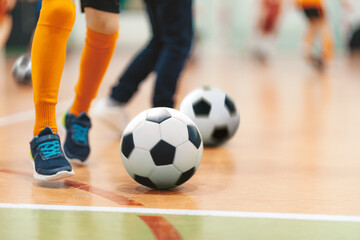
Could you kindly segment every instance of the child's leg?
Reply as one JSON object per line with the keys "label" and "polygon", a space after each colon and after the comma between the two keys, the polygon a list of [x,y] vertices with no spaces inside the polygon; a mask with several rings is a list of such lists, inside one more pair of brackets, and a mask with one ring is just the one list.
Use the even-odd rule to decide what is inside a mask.
{"label": "child's leg", "polygon": [[55,110],[60,82],[65,60],[67,41],[73,26],[75,19],[75,4],[70,0],[44,0],[38,23],[35,31],[32,49],[32,73],[35,109],[36,116],[34,130],[34,137],[30,143],[31,155],[34,168],[34,178],[41,181],[50,181],[72,176],[74,173],[70,164],[64,156],[62,151],[59,137],[56,133],[57,129],[56,123]]}
{"label": "child's leg", "polygon": [[158,18],[159,16],[162,32],[161,40],[163,43],[163,47],[157,62],[155,69],[157,76],[153,100],[154,107],[173,107],[174,103],[174,99],[173,99],[177,86],[177,82],[186,62],[191,46],[193,36],[192,19],[192,0],[175,0],[171,1],[165,0],[157,1],[158,5],[157,10]]}
{"label": "child's leg", "polygon": [[163,45],[160,38],[161,36],[161,30],[159,22],[159,17],[156,11],[157,1],[145,0],[146,7],[146,11],[151,25],[152,31],[152,39],[148,43],[146,47],[139,52],[131,62],[119,79],[117,84],[112,88],[110,97],[118,102],[122,103],[126,103],[130,100],[133,95],[137,90],[140,83],[152,72],[153,72],[160,53]]}
{"label": "child's leg", "polygon": [[36,116],[33,134],[36,136],[44,127],[49,126],[55,134],[57,130],[55,112],[55,108],[57,101],[58,91],[65,60],[67,42],[75,20],[75,4],[70,0],[44,0],[39,20],[35,31],[32,49],[32,72],[34,99]]}
{"label": "child's leg", "polygon": [[63,122],[67,131],[66,138],[64,145],[64,152],[67,157],[80,163],[86,162],[90,153],[90,148],[88,136],[89,130],[91,126],[91,122],[87,114],[91,101],[95,98],[98,89],[115,49],[119,26],[119,1],[115,0],[82,0],[82,7],[86,13],[87,31],[86,39],[81,58],[80,67],[80,75],[75,89],[76,95],[75,99],[68,113],[64,115]]}
{"label": "child's leg", "polygon": [[327,62],[333,58],[333,50],[334,52],[333,45],[333,41],[331,33],[325,20],[324,20],[321,26],[321,30],[322,48],[322,56],[324,60],[325,61]]}
{"label": "child's leg", "polygon": [[95,98],[98,89],[114,52],[118,35],[119,23],[119,14],[115,13],[98,10],[90,7],[86,7],[85,10],[87,26],[87,32],[85,44],[82,54],[80,66],[80,75],[75,89],[76,93],[76,97],[69,112],[77,116],[82,112],[87,112],[90,106],[91,101]]}
{"label": "child's leg", "polygon": [[306,58],[311,58],[314,45],[314,43],[316,38],[319,30],[319,27],[318,20],[310,20],[308,23],[307,29],[304,36],[303,51],[303,53]]}
{"label": "child's leg", "polygon": [[6,15],[4,16],[0,16],[0,50],[2,50],[4,46],[5,46],[10,35],[12,27],[12,18],[10,15]]}

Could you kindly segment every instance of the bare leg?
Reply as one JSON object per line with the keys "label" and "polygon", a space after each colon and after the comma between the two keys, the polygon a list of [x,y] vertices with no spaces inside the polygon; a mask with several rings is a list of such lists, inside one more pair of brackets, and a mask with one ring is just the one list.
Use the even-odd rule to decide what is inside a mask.
{"label": "bare leg", "polygon": [[321,25],[320,20],[310,20],[304,37],[303,50],[304,54],[306,58],[307,59],[311,58],[314,44],[314,42],[316,38],[319,33]]}

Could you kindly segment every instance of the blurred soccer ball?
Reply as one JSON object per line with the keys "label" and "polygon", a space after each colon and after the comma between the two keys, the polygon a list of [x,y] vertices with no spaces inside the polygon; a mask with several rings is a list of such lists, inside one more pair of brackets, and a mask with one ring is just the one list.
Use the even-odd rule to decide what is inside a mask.
{"label": "blurred soccer ball", "polygon": [[205,146],[215,146],[224,143],[233,136],[238,128],[240,120],[239,114],[232,99],[224,92],[220,89],[209,87],[203,87],[193,91],[184,98],[180,106],[180,111],[192,119],[199,129],[201,135]]}
{"label": "blurred soccer ball", "polygon": [[182,184],[192,177],[200,164],[203,151],[203,145],[200,134],[196,126],[191,119],[182,113],[174,109],[168,108],[153,108],[145,111],[136,116],[127,126],[124,131],[121,142],[121,157],[127,171],[132,178],[139,183],[148,187],[156,189],[172,188]]}
{"label": "blurred soccer ball", "polygon": [[13,66],[12,71],[14,77],[18,83],[24,84],[28,84],[30,85],[32,81],[31,66],[31,59],[29,55],[21,55],[15,62]]}

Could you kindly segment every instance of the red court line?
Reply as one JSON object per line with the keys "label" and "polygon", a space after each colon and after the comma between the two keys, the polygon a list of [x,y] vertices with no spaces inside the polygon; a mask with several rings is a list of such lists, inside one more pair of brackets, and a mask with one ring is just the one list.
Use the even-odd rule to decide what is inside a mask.
{"label": "red court line", "polygon": [[144,205],[133,200],[106,190],[105,190],[82,183],[75,181],[66,179],[64,181],[66,185],[72,187],[97,195],[115,202],[120,205],[140,206]]}
{"label": "red court line", "polygon": [[139,215],[138,217],[144,221],[148,226],[151,230],[155,236],[156,240],[181,240],[183,239],[179,232],[176,230],[174,226],[163,217],[159,216],[143,216]]}
{"label": "red court line", "polygon": [[[142,206],[144,205],[133,200],[123,196],[116,194],[112,192],[95,187],[93,187],[87,184],[76,181],[65,179],[67,180],[63,180],[66,186],[72,187],[81,190],[94,194],[114,202],[120,205],[138,206]],[[8,169],[0,169],[0,172],[24,176],[32,178],[32,174]]]}

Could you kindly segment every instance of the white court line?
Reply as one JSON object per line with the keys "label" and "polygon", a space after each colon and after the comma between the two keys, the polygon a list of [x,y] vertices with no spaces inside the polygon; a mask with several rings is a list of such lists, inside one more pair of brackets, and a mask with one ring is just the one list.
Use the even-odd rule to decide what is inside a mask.
{"label": "white court line", "polygon": [[[33,109],[29,110],[13,114],[4,117],[0,117],[0,127],[15,124],[22,122],[29,121],[35,119],[35,111],[36,110]],[[60,112],[66,111],[70,106],[71,102],[72,101],[68,100],[57,104],[57,110],[62,111]]]}
{"label": "white court line", "polygon": [[134,208],[112,207],[81,206],[53,205],[24,204],[23,204],[0,203],[0,209],[20,209],[43,210],[66,211],[78,211],[99,212],[122,213],[147,214],[172,215],[202,216],[224,217],[247,218],[277,219],[296,220],[321,221],[344,222],[360,222],[360,216],[331,215],[311,214],[280,213],[249,212],[229,211],[194,210],[176,209],[166,209],[144,208]]}

